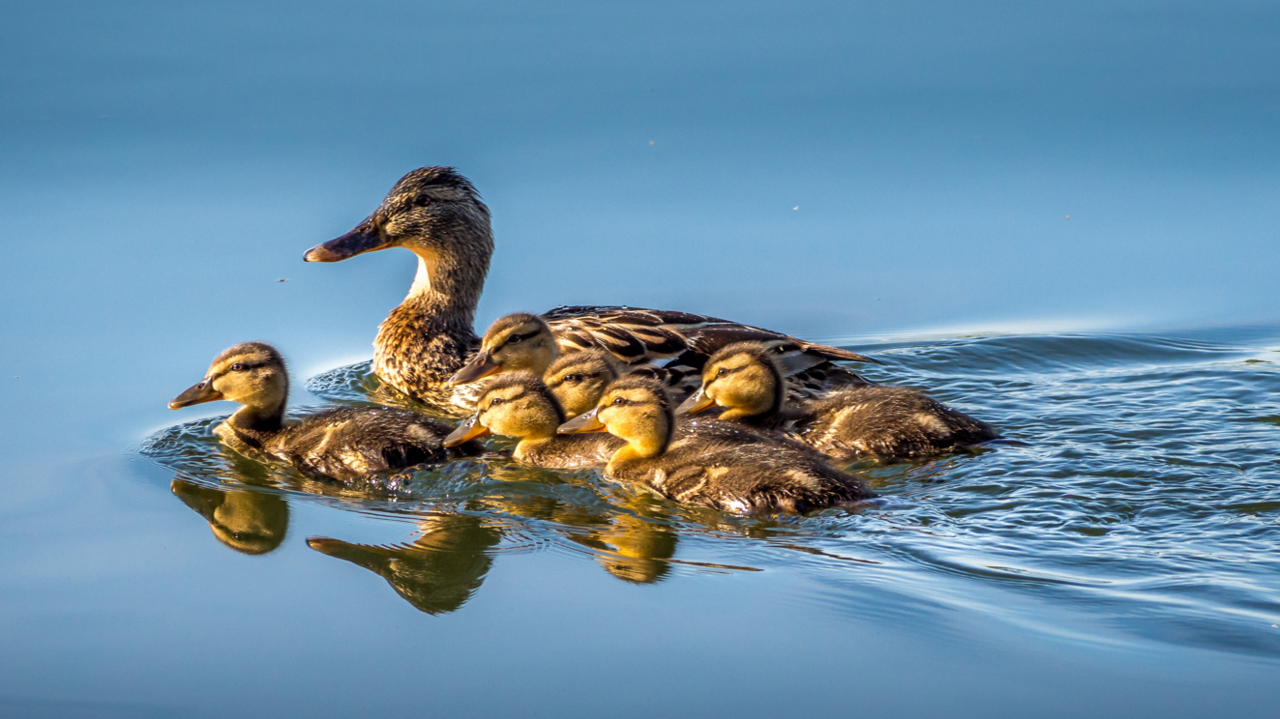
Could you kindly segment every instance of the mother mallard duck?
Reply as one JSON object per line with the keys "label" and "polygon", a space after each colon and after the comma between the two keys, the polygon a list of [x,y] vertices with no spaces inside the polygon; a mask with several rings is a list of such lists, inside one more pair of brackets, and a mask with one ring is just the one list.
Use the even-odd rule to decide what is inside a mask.
{"label": "mother mallard duck", "polygon": [[[347,234],[310,249],[303,259],[313,262],[336,262],[375,250],[404,246],[418,257],[418,271],[407,297],[378,328],[372,370],[387,384],[443,413],[459,417],[472,413],[482,385],[451,386],[448,381],[481,346],[472,323],[494,248],[489,211],[470,181],[449,167],[425,167],[412,171],[399,180],[374,212]],[[875,361],[847,350],[804,341],[771,331],[696,314],[620,307],[559,307],[541,315],[551,329],[561,354],[594,347],[611,352],[624,366],[663,365],[674,383],[689,377],[696,385],[699,371],[711,353],[733,342],[752,340],[768,343],[795,385],[820,393],[838,387],[866,384],[862,378],[832,361]]]}

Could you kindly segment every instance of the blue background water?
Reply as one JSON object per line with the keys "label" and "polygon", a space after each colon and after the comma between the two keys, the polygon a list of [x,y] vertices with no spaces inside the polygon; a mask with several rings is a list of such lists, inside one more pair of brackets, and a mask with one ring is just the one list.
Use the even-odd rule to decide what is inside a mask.
{"label": "blue background water", "polygon": [[[1280,211],[1280,7],[1274,3],[871,4],[823,3],[520,4],[6,4],[0,26],[0,334],[0,451],[7,462],[0,513],[0,709],[10,714],[210,714],[493,713],[762,715],[796,709],[890,713],[1269,715],[1277,697],[1276,479],[1274,406]],[[299,379],[368,356],[374,327],[406,291],[414,266],[406,253],[379,253],[335,266],[303,266],[300,253],[361,220],[402,173],[423,164],[453,164],[475,181],[493,210],[498,249],[477,320],[567,303],[627,303],[703,312],[888,354],[882,379],[918,384],[1039,446],[893,474],[883,481],[896,502],[855,518],[807,520],[791,530],[805,549],[882,563],[880,570],[706,527],[678,512],[655,520],[681,536],[674,558],[766,570],[717,570],[674,564],[656,585],[621,583],[567,535],[563,517],[503,525],[487,479],[471,513],[505,532],[482,587],[454,613],[423,615],[366,570],[308,549],[312,534],[376,544],[405,542],[417,526],[378,507],[314,501],[299,487],[270,487],[289,505],[286,541],[261,558],[229,552],[167,487],[175,472],[135,452],[148,434],[201,413],[170,414],[163,402],[198,378],[217,350],[248,338],[278,343]],[[897,539],[878,522],[919,528],[940,522],[954,542]],[[984,575],[995,566],[1068,581],[1063,592]],[[1106,541],[1059,537],[1076,523],[1120,525]],[[1088,589],[1136,567],[1122,591]]]}

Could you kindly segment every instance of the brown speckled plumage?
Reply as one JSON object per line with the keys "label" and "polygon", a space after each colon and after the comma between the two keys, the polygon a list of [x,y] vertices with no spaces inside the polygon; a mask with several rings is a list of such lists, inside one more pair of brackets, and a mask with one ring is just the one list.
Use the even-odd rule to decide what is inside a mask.
{"label": "brown speckled plumage", "polygon": [[287,462],[303,473],[342,480],[377,471],[401,469],[425,462],[439,462],[454,456],[478,453],[482,448],[473,443],[449,450],[443,448],[443,438],[453,429],[438,421],[407,410],[389,408],[347,407],[327,409],[288,424],[284,418],[289,378],[281,355],[266,343],[254,342],[238,345],[223,352],[211,365],[205,379],[169,403],[175,409],[199,403],[226,399],[244,405],[213,430],[215,434],[233,449],[250,456],[270,456]]}
{"label": "brown speckled plumage", "polygon": [[803,512],[867,499],[876,496],[856,478],[832,468],[820,454],[791,444],[782,443],[747,428],[716,422],[677,425],[663,386],[649,377],[626,376],[613,384],[602,398],[594,417],[629,443],[615,454],[607,466],[608,476],[623,481],[641,483],[675,501],[738,513],[765,511]]}
{"label": "brown speckled plumage", "polygon": [[[408,297],[380,326],[375,343],[373,371],[389,385],[448,414],[461,417],[471,411],[482,385],[449,386],[448,380],[479,347],[472,322],[494,247],[489,212],[471,183],[451,168],[427,167],[412,171],[397,183],[373,214],[348,234],[309,250],[305,258],[311,261],[336,262],[364,252],[399,246],[413,251],[419,258],[419,271]],[[753,339],[774,343],[800,396],[814,396],[839,387],[866,384],[857,374],[836,365],[832,361],[867,361],[865,357],[837,348],[810,343],[766,330],[694,314],[620,307],[560,307],[542,315],[554,334],[561,353],[594,347],[607,351],[625,365],[662,364],[675,384],[695,377],[710,353],[733,341]]]}
{"label": "brown speckled plumage", "polygon": [[862,458],[905,459],[946,453],[999,438],[998,433],[989,425],[930,398],[925,392],[911,388],[880,386],[854,387],[840,390],[822,398],[789,407],[783,400],[784,378],[768,348],[757,343],[739,343],[721,349],[707,363],[702,376],[702,393],[726,409],[720,416],[721,421],[740,422],[748,426],[785,434],[843,463]]}

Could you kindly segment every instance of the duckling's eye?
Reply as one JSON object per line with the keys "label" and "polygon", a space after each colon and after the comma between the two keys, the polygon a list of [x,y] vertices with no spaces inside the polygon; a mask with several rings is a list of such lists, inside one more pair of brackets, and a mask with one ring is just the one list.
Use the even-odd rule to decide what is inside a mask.
{"label": "duckling's eye", "polygon": [[722,367],[717,370],[716,377],[722,377],[728,374],[728,368]]}
{"label": "duckling's eye", "polygon": [[625,405],[626,401],[623,397],[616,397],[612,403],[612,405],[617,406]]}
{"label": "duckling's eye", "polygon": [[564,376],[563,381],[566,382],[576,383],[579,382],[583,379],[583,376],[579,374],[569,374]]}
{"label": "duckling's eye", "polygon": [[234,363],[229,369],[237,372],[245,370],[245,365],[241,363]]}
{"label": "duckling's eye", "polygon": [[518,343],[523,339],[521,335],[512,335],[506,342],[507,345]]}
{"label": "duckling's eye", "polygon": [[496,397],[491,400],[490,405],[491,407],[499,405],[503,403],[504,399],[500,397]]}

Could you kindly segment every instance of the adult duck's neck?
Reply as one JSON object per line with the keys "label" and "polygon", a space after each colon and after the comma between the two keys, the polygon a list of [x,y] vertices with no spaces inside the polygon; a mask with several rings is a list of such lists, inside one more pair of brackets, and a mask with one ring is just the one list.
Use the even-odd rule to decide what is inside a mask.
{"label": "adult duck's neck", "polygon": [[446,253],[427,247],[412,248],[418,259],[418,270],[408,296],[380,326],[375,342],[374,371],[386,381],[412,396],[419,396],[423,387],[443,384],[448,377],[459,370],[478,346],[479,340],[473,329],[474,315],[487,273],[491,251],[491,242],[478,245],[487,250],[461,255]]}

